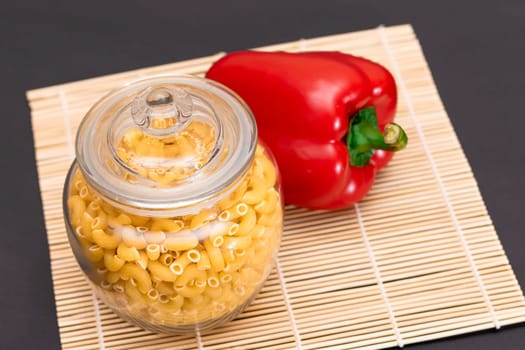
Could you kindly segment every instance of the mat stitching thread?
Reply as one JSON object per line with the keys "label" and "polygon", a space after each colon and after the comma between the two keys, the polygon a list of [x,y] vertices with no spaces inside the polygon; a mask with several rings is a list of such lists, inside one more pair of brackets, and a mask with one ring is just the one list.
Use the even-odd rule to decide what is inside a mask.
{"label": "mat stitching thread", "polygon": [[[297,348],[297,349],[302,350],[302,343],[300,335],[293,311],[288,292],[286,286],[286,282],[282,270],[279,259],[278,257],[275,257],[275,264],[278,274],[283,294],[284,301],[287,308],[288,313],[292,327]],[[306,49],[307,43],[304,38],[298,39],[299,51],[303,51]]]}
{"label": "mat stitching thread", "polygon": [[358,223],[359,223],[363,241],[366,247],[375,276],[375,277],[383,299],[387,308],[391,324],[395,334],[397,343],[400,348],[404,347],[404,342],[394,314],[393,308],[388,297],[386,290],[383,283],[380,270],[378,266],[372,246],[369,240],[367,235],[366,230],[359,206],[357,203],[354,206]]}
{"label": "mat stitching thread", "polygon": [[198,346],[199,350],[204,350],[205,348],[203,344],[201,335],[200,330],[197,324],[195,328],[195,333]]}
{"label": "mat stitching thread", "polygon": [[59,94],[60,102],[63,112],[64,125],[67,147],[71,158],[75,158],[75,153],[73,141],[73,137],[71,133],[71,123],[69,111],[69,105],[67,99],[66,99],[64,90],[60,89],[58,93]]}
{"label": "mat stitching thread", "polygon": [[415,112],[407,91],[405,84],[387,38],[383,24],[377,28],[389,60],[391,64],[394,75],[397,81],[409,113],[419,137],[424,151],[429,161],[433,173],[439,186],[450,215],[462,244],[475,277],[482,293],[483,297],[496,329],[500,329],[501,325],[497,317],[489,296],[473,257],[470,249],[451,203],[449,199],[448,194],[431,154],[422,130],[420,125],[415,116]]}
{"label": "mat stitching thread", "polygon": [[281,288],[283,292],[283,296],[287,309],[292,327],[297,347],[297,349],[301,350],[303,349],[299,331],[294,315],[289,296],[286,286],[286,282],[282,271],[278,257],[275,257],[275,264],[278,274],[280,280]]}
{"label": "mat stitching thread", "polygon": [[94,303],[95,311],[96,324],[98,335],[98,339],[100,350],[105,350],[105,346],[104,339],[101,322],[100,312],[98,300],[95,295],[93,291],[92,290],[93,305]]}

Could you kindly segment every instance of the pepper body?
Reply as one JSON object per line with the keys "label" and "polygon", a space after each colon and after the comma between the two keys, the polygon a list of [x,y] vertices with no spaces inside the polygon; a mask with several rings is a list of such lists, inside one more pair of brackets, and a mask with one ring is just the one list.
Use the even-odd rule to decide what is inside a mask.
{"label": "pepper body", "polygon": [[226,85],[238,94],[248,104],[256,119],[260,137],[270,148],[274,154],[282,174],[284,195],[286,203],[313,209],[334,209],[347,207],[362,199],[371,188],[377,171],[391,159],[392,152],[376,149],[366,166],[355,166],[350,163],[349,151],[344,141],[349,132],[353,116],[365,107],[375,107],[377,122],[380,132],[394,119],[397,97],[394,79],[384,67],[366,59],[336,52],[297,53],[242,51],[229,54],[214,63],[205,76]]}

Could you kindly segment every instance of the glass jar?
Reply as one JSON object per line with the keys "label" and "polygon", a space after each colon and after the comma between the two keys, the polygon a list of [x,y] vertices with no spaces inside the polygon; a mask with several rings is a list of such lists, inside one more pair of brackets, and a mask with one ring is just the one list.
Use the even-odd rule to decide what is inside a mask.
{"label": "glass jar", "polygon": [[131,83],[106,95],[93,106],[80,124],[76,140],[76,158],[67,176],[64,189],[64,214],[69,241],[77,261],[91,282],[98,297],[121,317],[143,328],[156,332],[180,334],[197,329],[201,331],[220,325],[233,318],[252,301],[269,275],[279,246],[282,230],[283,204],[280,192],[279,176],[275,161],[264,146],[258,143],[256,125],[249,109],[234,92],[215,82],[191,76],[161,76]]}

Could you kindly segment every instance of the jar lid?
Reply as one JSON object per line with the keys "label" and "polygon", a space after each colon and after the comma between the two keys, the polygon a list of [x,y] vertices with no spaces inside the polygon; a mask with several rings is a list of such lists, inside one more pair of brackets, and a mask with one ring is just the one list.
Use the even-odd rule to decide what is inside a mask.
{"label": "jar lid", "polygon": [[153,210],[162,216],[185,215],[211,205],[225,195],[235,182],[243,176],[252,160],[257,142],[256,124],[248,106],[233,92],[215,81],[189,76],[159,76],[130,83],[110,93],[97,102],[88,112],[79,127],[76,140],[76,155],[79,166],[89,184],[114,206],[144,215]]}

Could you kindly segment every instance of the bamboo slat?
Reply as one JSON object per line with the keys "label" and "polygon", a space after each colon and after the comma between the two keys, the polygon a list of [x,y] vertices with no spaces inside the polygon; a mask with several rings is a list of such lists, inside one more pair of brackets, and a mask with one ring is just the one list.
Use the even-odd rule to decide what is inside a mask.
{"label": "bamboo slat", "polygon": [[202,76],[212,62],[219,58],[222,54],[33,90],[27,93],[31,110],[37,162],[49,245],[59,327],[63,349],[248,349],[257,348],[280,349],[380,349],[504,326],[525,321],[525,300],[497,236],[470,168],[440,99],[417,39],[410,25],[400,25],[267,46],[259,49],[296,51],[335,50],[366,56],[388,67],[395,76],[399,91],[397,121],[406,128],[410,140],[408,148],[397,155],[388,167],[380,173],[372,190],[362,202],[349,209],[334,211],[313,211],[292,207],[286,207],[284,236],[274,271],[256,300],[241,315],[224,327],[202,334],[175,337],[146,332],[123,321],[95,298],[75,261],[68,245],[62,218],[61,192],[66,172],[74,156],[73,141],[79,122],[90,106],[107,91],[129,81],[152,75],[182,73]]}

